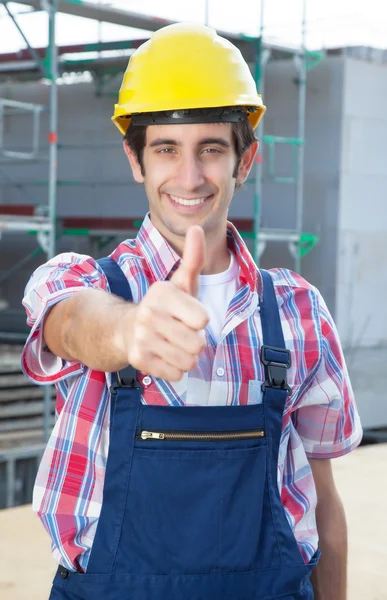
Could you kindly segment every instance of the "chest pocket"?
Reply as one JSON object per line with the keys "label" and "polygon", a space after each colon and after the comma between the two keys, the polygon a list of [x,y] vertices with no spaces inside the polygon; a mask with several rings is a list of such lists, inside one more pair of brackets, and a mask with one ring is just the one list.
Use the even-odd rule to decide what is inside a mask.
{"label": "chest pocket", "polygon": [[[261,530],[266,476],[266,444],[265,433],[261,420],[250,439],[233,441],[234,431],[229,442],[222,440],[228,436],[222,431],[219,441],[214,433],[213,441],[201,441],[201,437],[195,434],[197,441],[189,439],[190,432],[185,432],[180,440],[178,433],[139,431],[134,451],[130,485],[122,535],[121,552],[125,553],[124,564],[132,564],[134,572],[143,574],[188,573],[208,573],[235,570],[252,570],[261,564],[265,554],[260,551]],[[203,440],[209,435],[206,431]]]}

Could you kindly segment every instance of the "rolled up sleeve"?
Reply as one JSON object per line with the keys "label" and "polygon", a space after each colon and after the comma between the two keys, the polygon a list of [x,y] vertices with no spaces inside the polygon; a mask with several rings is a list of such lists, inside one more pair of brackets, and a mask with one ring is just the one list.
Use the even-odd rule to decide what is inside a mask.
{"label": "rolled up sleeve", "polygon": [[56,383],[71,376],[81,373],[85,368],[83,364],[77,361],[66,361],[52,354],[45,344],[43,333],[45,319],[52,308],[59,302],[86,288],[93,288],[108,291],[108,283],[106,277],[96,261],[89,256],[72,253],[65,253],[57,256],[41,266],[34,272],[27,284],[24,297],[22,302],[27,314],[27,324],[31,327],[31,331],[24,347],[21,358],[21,366],[26,377],[35,383],[45,385]]}
{"label": "rolled up sleeve", "polygon": [[312,375],[310,384],[297,402],[297,408],[293,415],[294,424],[304,446],[308,458],[315,458],[329,459],[341,456],[351,451],[358,446],[362,438],[362,428],[337,329],[334,322],[322,297],[316,289],[318,313],[316,318],[319,337],[320,357]]}

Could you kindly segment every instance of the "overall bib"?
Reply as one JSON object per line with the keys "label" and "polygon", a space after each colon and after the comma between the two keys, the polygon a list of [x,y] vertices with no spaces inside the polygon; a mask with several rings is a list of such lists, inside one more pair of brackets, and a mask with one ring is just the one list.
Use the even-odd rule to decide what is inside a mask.
{"label": "overall bib", "polygon": [[[270,274],[261,270],[264,283],[263,301],[260,306],[264,344],[261,355],[266,374],[262,404],[245,406],[177,407],[142,405],[140,386],[131,367],[114,375],[111,391],[111,415],[110,442],[101,513],[86,573],[70,572],[60,565],[54,580],[49,600],[313,600],[310,572],[318,560],[318,551],[309,564],[304,563],[281,502],[277,480],[277,467],[284,406],[289,391],[286,382],[286,370],[290,365],[290,356],[285,347],[276,298]],[[108,277],[112,292],[128,300],[131,296],[128,282],[116,263],[108,257],[99,261]]]}

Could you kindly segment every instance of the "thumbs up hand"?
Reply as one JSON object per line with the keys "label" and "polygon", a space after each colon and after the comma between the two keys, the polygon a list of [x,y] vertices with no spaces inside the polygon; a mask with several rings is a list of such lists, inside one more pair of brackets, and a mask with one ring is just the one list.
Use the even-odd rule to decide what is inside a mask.
{"label": "thumbs up hand", "polygon": [[193,226],[187,231],[182,263],[172,277],[171,280],[179,289],[195,297],[198,297],[199,287],[199,277],[205,261],[205,240],[203,230],[198,226]]}
{"label": "thumbs up hand", "polygon": [[197,298],[199,290],[199,277],[205,261],[205,240],[203,230],[198,226],[193,226],[187,231],[182,262],[169,281],[154,283],[142,300],[128,315],[128,324],[118,324],[124,334],[124,346],[127,350],[127,358],[129,363],[144,374],[170,381],[179,381],[185,372],[193,369],[197,363],[198,357],[205,346],[204,329],[209,320],[207,311]]}

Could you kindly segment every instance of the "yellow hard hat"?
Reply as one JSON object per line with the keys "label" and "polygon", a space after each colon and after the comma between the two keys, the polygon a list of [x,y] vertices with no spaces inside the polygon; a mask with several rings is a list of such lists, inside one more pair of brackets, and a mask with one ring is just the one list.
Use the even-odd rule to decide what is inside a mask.
{"label": "yellow hard hat", "polygon": [[256,128],[266,109],[257,91],[255,81],[240,51],[231,42],[217,35],[214,29],[201,25],[178,23],[160,29],[154,33],[150,39],[139,47],[132,55],[125,73],[112,119],[122,134],[125,134],[133,114],[156,113],[163,111],[182,111],[190,109],[199,109],[223,107],[244,107],[252,127]]}

